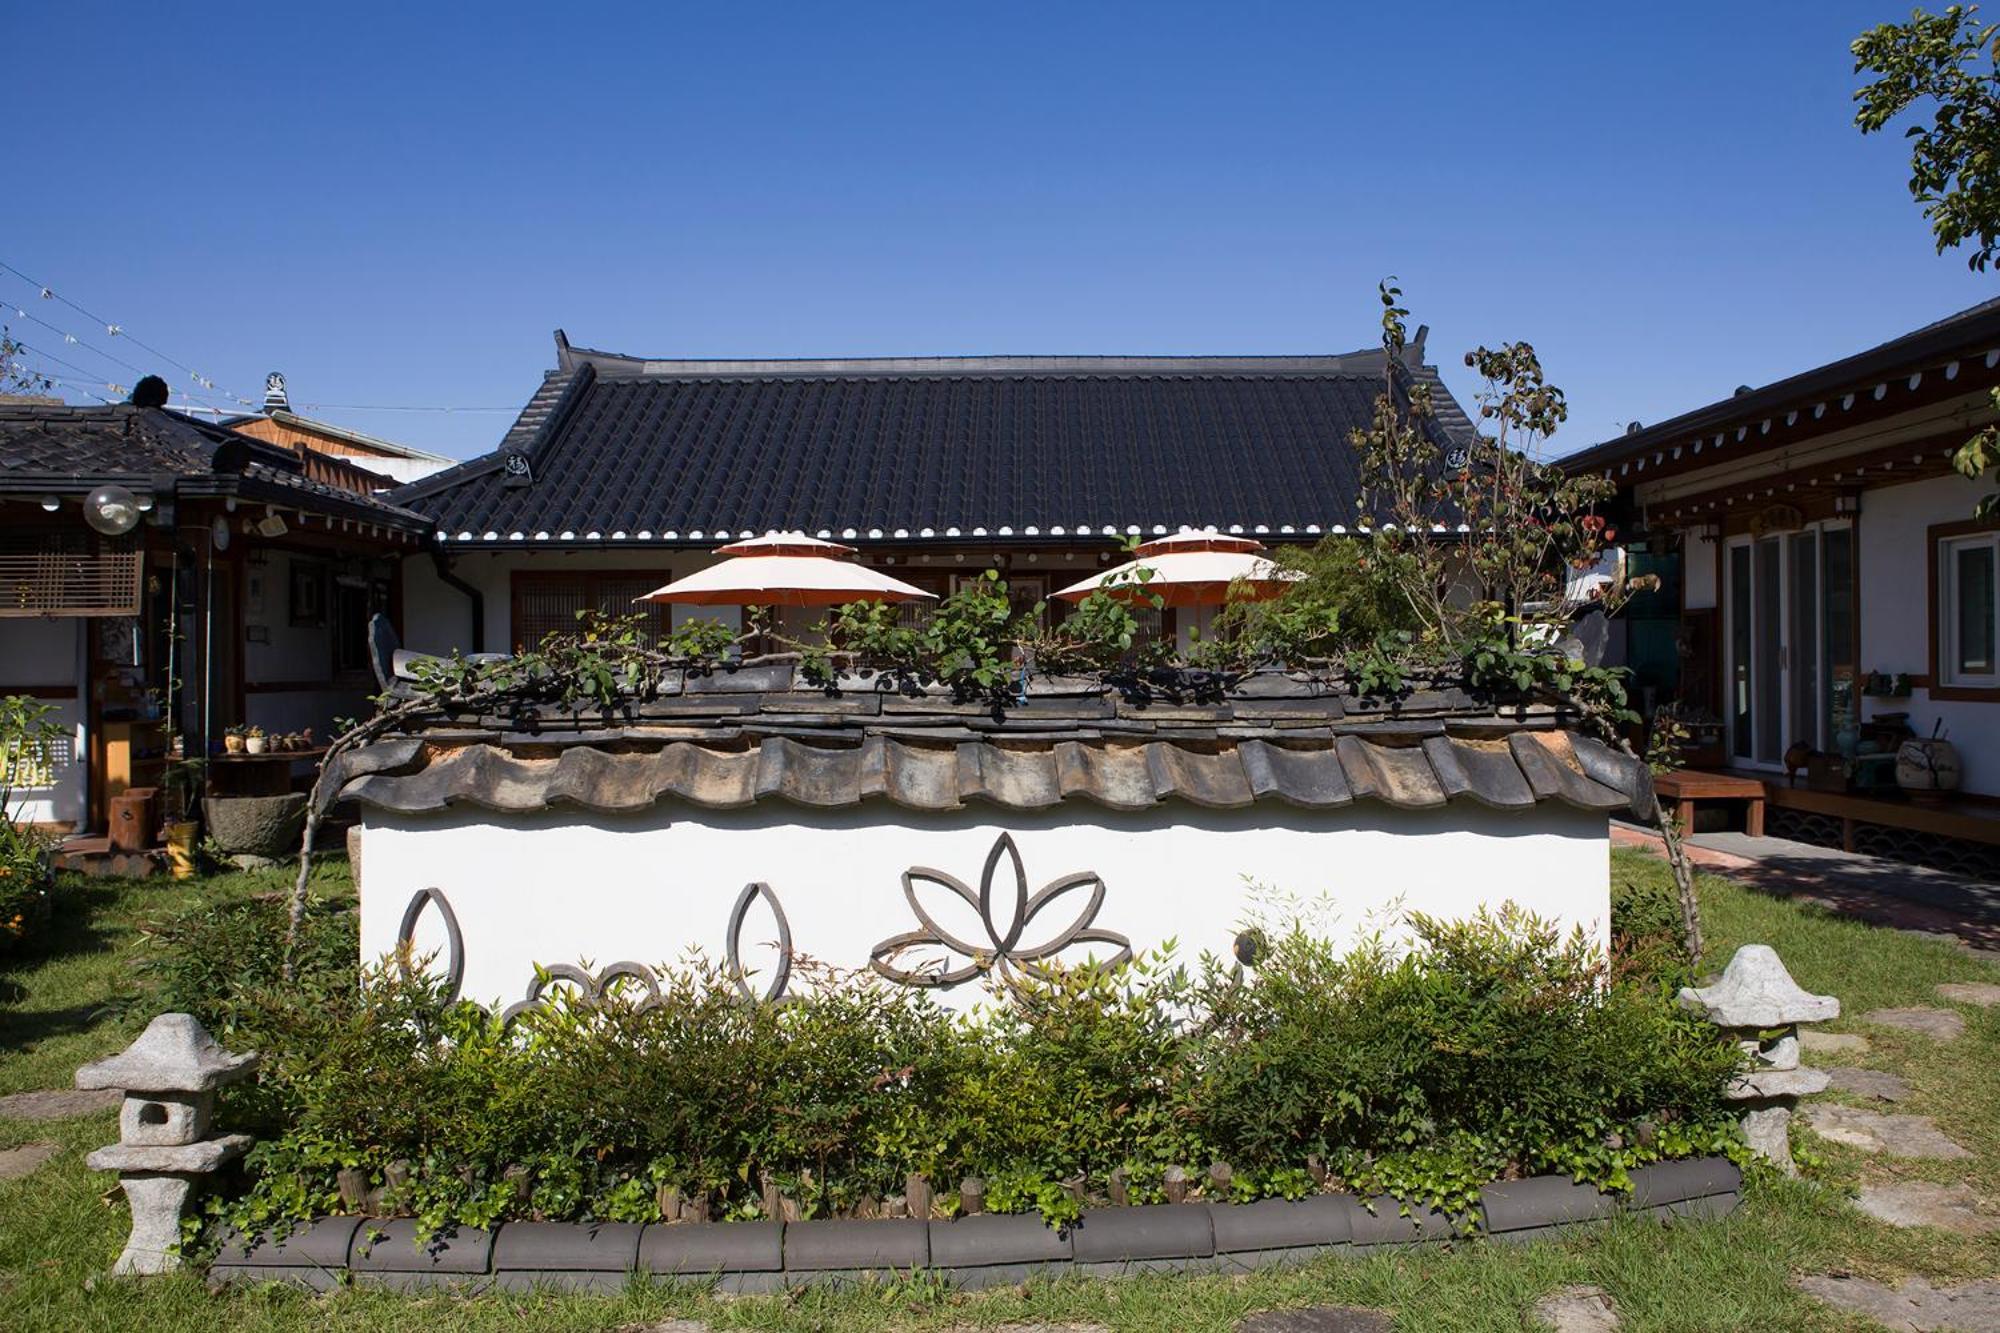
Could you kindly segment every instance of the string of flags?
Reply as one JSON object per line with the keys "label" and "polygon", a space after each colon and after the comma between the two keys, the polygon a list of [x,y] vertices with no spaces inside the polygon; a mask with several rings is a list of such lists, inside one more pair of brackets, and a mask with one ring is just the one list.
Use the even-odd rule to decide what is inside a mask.
{"label": "string of flags", "polygon": [[[211,378],[127,332],[123,325],[94,313],[46,284],[38,282],[10,264],[0,259],[0,269],[36,290],[39,299],[62,304],[93,324],[103,327],[108,338],[121,338],[189,377],[189,381],[205,391],[247,407],[256,408],[256,401],[222,388]],[[138,375],[150,373],[127,361],[30,312],[17,303],[13,308],[18,316],[42,326],[63,337],[66,343],[83,348]],[[195,395],[183,392],[180,396],[200,401]]]}

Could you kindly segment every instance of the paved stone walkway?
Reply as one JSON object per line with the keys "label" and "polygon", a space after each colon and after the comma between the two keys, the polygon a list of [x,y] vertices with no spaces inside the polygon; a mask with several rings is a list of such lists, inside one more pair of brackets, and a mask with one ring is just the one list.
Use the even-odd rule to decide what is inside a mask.
{"label": "paved stone walkway", "polygon": [[1866,1037],[1858,1034],[1821,1032],[1811,1029],[1802,1029],[1799,1033],[1800,1050],[1807,1053],[1836,1054],[1863,1054],[1869,1052],[1870,1044]]}
{"label": "paved stone walkway", "polygon": [[2000,985],[1985,983],[1941,983],[1934,988],[1941,998],[1951,1001],[1985,1008],[2000,1005]]}
{"label": "paved stone walkway", "polygon": [[1907,1228],[1932,1227],[1963,1235],[1985,1235],[2000,1229],[2000,1217],[1982,1210],[1980,1201],[1968,1184],[1945,1186],[1923,1180],[1863,1185],[1856,1205],[1865,1213],[1891,1225]]}
{"label": "paved stone walkway", "polygon": [[[1700,869],[1722,875],[1775,895],[1815,901],[1826,909],[1886,926],[1953,939],[1972,949],[2000,954],[2000,884],[1935,871],[1891,860],[1777,838],[1751,838],[1740,833],[1698,834],[1687,841],[1690,857]],[[1633,824],[1613,821],[1613,843],[1659,851],[1659,835]]]}
{"label": "paved stone walkway", "polygon": [[1806,1107],[1802,1114],[1815,1132],[1829,1141],[1898,1158],[1953,1159],[1969,1158],[1972,1154],[1939,1131],[1930,1116],[1883,1114],[1838,1104],[1822,1103]]}
{"label": "paved stone walkway", "polygon": [[1606,1292],[1595,1286],[1572,1286],[1558,1290],[1537,1303],[1534,1309],[1535,1316],[1541,1325],[1558,1333],[1616,1333],[1623,1325],[1615,1304]]}
{"label": "paved stone walkway", "polygon": [[1859,1022],[1911,1032],[1941,1041],[1953,1041],[1962,1036],[1965,1028],[1964,1018],[1957,1011],[1925,1007],[1904,1007],[1873,1010],[1859,1015]]}
{"label": "paved stone walkway", "polygon": [[121,1094],[115,1090],[52,1089],[23,1092],[0,1097],[0,1118],[36,1121],[58,1120],[86,1115],[117,1108],[121,1100]]}
{"label": "paved stone walkway", "polygon": [[59,1154],[61,1148],[54,1142],[39,1141],[0,1151],[0,1181],[21,1179],[29,1176]]}
{"label": "paved stone walkway", "polygon": [[1843,1066],[1827,1068],[1831,1089],[1857,1096],[1867,1097],[1891,1103],[1900,1102],[1908,1098],[1911,1090],[1901,1078],[1883,1071]]}
{"label": "paved stone walkway", "polygon": [[1872,1280],[1827,1275],[1801,1278],[1796,1285],[1808,1294],[1838,1309],[1867,1316],[1900,1333],[1930,1333],[1934,1330],[1954,1330],[1960,1333],[2000,1333],[2000,1280],[1979,1280],[1936,1289],[1923,1279],[1914,1277],[1893,1288]]}
{"label": "paved stone walkway", "polygon": [[1252,1314],[1237,1323],[1237,1333],[1389,1333],[1393,1326],[1392,1317],[1383,1311],[1341,1306],[1317,1306]]}

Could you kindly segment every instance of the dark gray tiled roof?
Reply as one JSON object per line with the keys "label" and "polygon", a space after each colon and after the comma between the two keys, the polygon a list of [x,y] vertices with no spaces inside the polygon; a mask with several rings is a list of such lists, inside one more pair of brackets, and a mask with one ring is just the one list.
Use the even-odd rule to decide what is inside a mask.
{"label": "dark gray tiled roof", "polygon": [[[1215,525],[1276,534],[1355,522],[1358,478],[1349,433],[1367,425],[1384,378],[1381,352],[1315,357],[1028,357],[663,363],[577,350],[559,342],[560,359],[495,453],[399,489],[397,500],[434,516],[447,535],[502,542],[618,533],[697,546],[725,534],[783,529],[934,536],[1013,533],[1141,528]],[[1414,365],[1410,374],[1432,386],[1441,437],[1464,440],[1473,426],[1430,366]],[[509,454],[526,460],[532,481],[506,475]]]}
{"label": "dark gray tiled roof", "polygon": [[73,491],[116,480],[146,491],[169,479],[183,494],[229,494],[416,531],[429,530],[427,517],[382,498],[340,488],[305,475],[297,456],[288,450],[168,411],[125,404],[93,407],[38,404],[0,404],[0,489]]}
{"label": "dark gray tiled roof", "polygon": [[1526,810],[1551,801],[1587,810],[1651,815],[1652,784],[1643,764],[1542,714],[1502,714],[1455,691],[1428,692],[1388,704],[1285,681],[1211,705],[1134,704],[1099,695],[1035,696],[998,719],[982,706],[872,692],[736,691],[730,684],[771,684],[753,679],[690,681],[690,690],[604,716],[540,709],[503,717],[448,720],[343,756],[327,789],[338,797],[405,813],[465,806],[511,813],[562,807],[599,812],[636,811],[669,800],[706,808],[734,808],[772,799],[823,809],[882,799],[913,810],[952,810],[977,802],[1015,811],[1039,809],[1075,800],[1127,811],[1174,801],[1228,809],[1268,801],[1321,810],[1369,800],[1412,810],[1463,800],[1502,810]]}

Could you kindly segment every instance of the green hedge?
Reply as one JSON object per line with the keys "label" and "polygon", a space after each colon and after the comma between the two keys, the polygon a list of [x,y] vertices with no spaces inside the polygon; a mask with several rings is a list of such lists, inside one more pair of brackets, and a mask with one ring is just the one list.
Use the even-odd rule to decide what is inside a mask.
{"label": "green hedge", "polygon": [[356,981],[352,914],[321,909],[308,925],[307,966],[291,985],[277,982],[278,906],[252,902],[204,912],[157,934],[160,1002],[197,1011],[230,1045],[265,1053],[258,1084],[228,1096],[225,1119],[261,1136],[230,1218],[247,1225],[341,1210],[336,1176],[350,1166],[380,1186],[400,1161],[411,1168],[399,1202],[433,1226],[521,1217],[654,1220],[662,1187],[709,1194],[717,1217],[754,1217],[767,1179],[815,1217],[901,1191],[906,1173],[922,1172],[949,1198],[962,1176],[983,1177],[990,1208],[1065,1218],[1123,1167],[1135,1199],[1157,1198],[1164,1168],[1228,1162],[1237,1199],[1346,1186],[1464,1211],[1481,1183],[1511,1174],[1563,1172],[1616,1189],[1634,1164],[1729,1148],[1735,1139],[1721,1093],[1739,1059],[1735,1047],[1646,977],[1612,978],[1589,944],[1513,913],[1456,925],[1418,919],[1419,948],[1403,953],[1377,943],[1344,954],[1298,931],[1277,937],[1254,969],[1151,958],[1118,972],[1060,972],[959,1018],[922,992],[861,975],[809,970],[792,1003],[746,1006],[721,971],[699,964],[667,970],[656,1007],[558,1002],[505,1028],[472,1004],[440,1005],[429,987],[378,969]]}

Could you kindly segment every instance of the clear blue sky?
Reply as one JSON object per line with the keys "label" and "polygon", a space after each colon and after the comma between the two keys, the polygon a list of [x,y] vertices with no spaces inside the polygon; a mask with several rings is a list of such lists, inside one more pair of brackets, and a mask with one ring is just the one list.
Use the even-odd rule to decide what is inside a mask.
{"label": "clear blue sky", "polygon": [[[1469,389],[1458,357],[1476,342],[1528,338],[1572,399],[1568,449],[1849,352],[2000,292],[2000,280],[1938,255],[1906,190],[1903,143],[1851,129],[1849,40],[1866,25],[1905,14],[1909,3],[1732,3],[1704,5],[1268,4],[437,6],[182,6],[14,5],[5,20],[8,168],[0,178],[0,257],[236,392],[259,398],[265,370],[286,371],[295,403],[518,407],[552,363],[551,329],[584,345],[667,357],[1013,353],[1284,353],[1349,350],[1375,338],[1374,282],[1395,273],[1456,389]],[[326,418],[460,456],[490,448],[510,416],[322,410]],[[81,318],[0,273],[0,299],[89,335]],[[52,338],[10,308],[6,319],[31,346]],[[129,383],[81,348],[47,348]]]}

